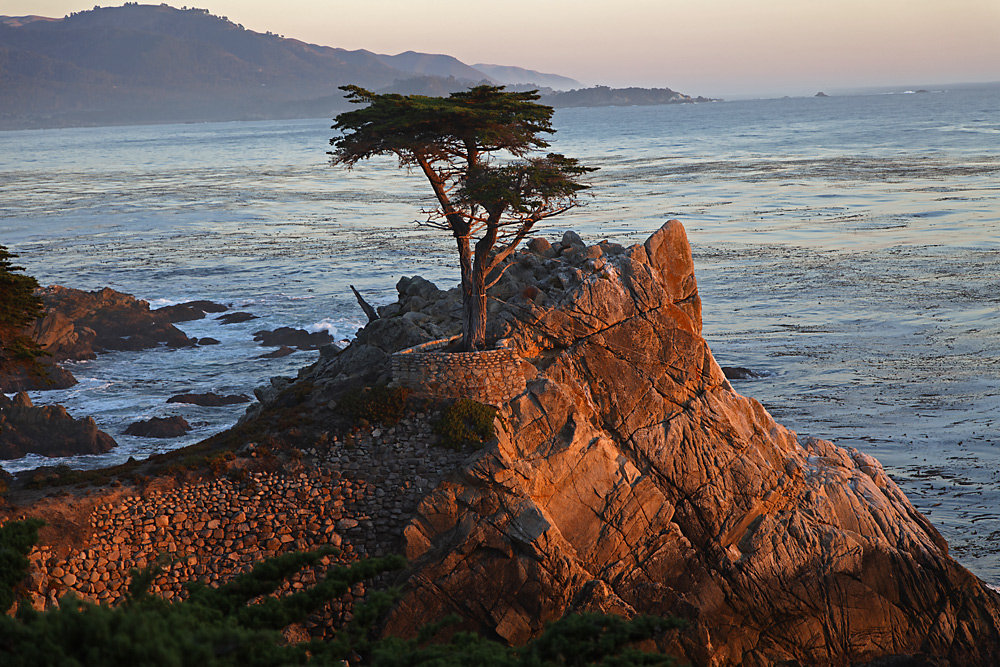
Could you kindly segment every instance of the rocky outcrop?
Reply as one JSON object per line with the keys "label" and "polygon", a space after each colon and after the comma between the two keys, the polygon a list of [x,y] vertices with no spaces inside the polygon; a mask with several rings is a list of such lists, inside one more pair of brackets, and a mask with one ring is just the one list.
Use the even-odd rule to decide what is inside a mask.
{"label": "rocky outcrop", "polygon": [[98,353],[115,350],[142,350],[160,346],[181,347],[195,344],[186,335],[171,324],[169,314],[150,310],[148,302],[108,288],[91,292],[51,285],[40,292],[45,308],[45,316],[36,323],[31,333],[33,337],[55,361],[93,359]]}
{"label": "rocky outcrop", "polygon": [[31,364],[16,364],[10,365],[0,373],[0,392],[11,393],[23,391],[64,389],[76,385],[77,381],[72,373],[56,364],[51,357],[42,356],[38,358]]}
{"label": "rocky outcrop", "polygon": [[89,417],[77,420],[71,417],[62,405],[34,406],[26,393],[19,393],[12,401],[0,392],[0,459],[16,459],[31,453],[54,457],[104,453],[116,446],[114,438],[98,429],[93,419]]}
{"label": "rocky outcrop", "polygon": [[[672,220],[642,244],[625,249],[608,243],[588,247],[569,236],[558,247],[518,253],[492,300],[491,339],[507,338],[529,362],[527,390],[504,405],[502,436],[426,497],[404,532],[404,547],[413,564],[401,600],[385,624],[387,632],[412,634],[420,624],[457,612],[465,627],[521,644],[567,611],[593,609],[622,614],[672,614],[690,621],[687,628],[664,637],[659,647],[698,666],[796,664],[849,666],[888,656],[932,656],[940,665],[993,665],[1000,652],[1000,597],[949,557],[947,544],[869,455],[798,435],[776,423],[758,402],[735,393],[701,335],[701,304],[684,227]],[[316,365],[344,375],[362,353],[348,350]],[[359,333],[359,349],[378,350],[369,333]]]}
{"label": "rocky outcrop", "polygon": [[192,430],[191,426],[182,416],[173,416],[169,417],[156,417],[130,424],[125,430],[125,434],[142,437],[161,438],[173,438],[182,436]]}
{"label": "rocky outcrop", "polygon": [[198,343],[173,326],[172,322],[203,318],[206,312],[220,312],[227,307],[207,301],[196,301],[151,311],[147,302],[109,288],[90,292],[63,287],[55,285],[39,291],[46,312],[27,332],[46,352],[31,369],[0,374],[0,390],[8,392],[67,388],[77,383],[70,372],[57,364],[62,361],[94,359],[98,353],[115,350],[142,350],[164,345],[178,348]]}

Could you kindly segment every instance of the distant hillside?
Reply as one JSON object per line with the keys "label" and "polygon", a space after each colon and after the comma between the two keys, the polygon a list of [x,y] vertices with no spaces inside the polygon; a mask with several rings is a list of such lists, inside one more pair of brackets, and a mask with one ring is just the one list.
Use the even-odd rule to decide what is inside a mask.
{"label": "distant hillside", "polygon": [[479,83],[484,82],[492,84],[500,83],[500,81],[494,80],[478,69],[465,64],[451,56],[418,53],[411,50],[394,56],[382,55],[377,56],[380,62],[396,69],[420,75],[451,78]]}
{"label": "distant hillside", "polygon": [[543,73],[519,67],[484,64],[476,64],[472,67],[500,83],[512,85],[531,85],[541,88],[548,88],[561,91],[582,87],[579,82],[571,78],[555,74]]}
{"label": "distant hillside", "polygon": [[[257,33],[202,9],[128,3],[121,7],[96,8],[57,19],[36,16],[0,17],[0,129],[65,126],[332,116],[348,108],[340,85],[355,84],[377,91],[441,95],[485,82],[504,83],[526,78],[541,79],[526,83],[549,93],[572,79],[515,68],[488,66],[497,77],[448,56],[407,52],[393,56],[315,45],[269,33]],[[560,106],[574,106],[608,96],[571,90],[551,97]]]}

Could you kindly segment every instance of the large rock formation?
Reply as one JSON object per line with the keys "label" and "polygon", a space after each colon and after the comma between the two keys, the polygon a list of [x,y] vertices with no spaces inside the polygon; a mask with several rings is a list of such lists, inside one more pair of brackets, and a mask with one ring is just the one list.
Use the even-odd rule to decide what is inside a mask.
{"label": "large rock formation", "polygon": [[59,457],[83,454],[98,454],[108,452],[117,444],[111,436],[99,430],[91,417],[73,419],[62,405],[34,406],[26,394],[20,392],[12,401],[0,392],[0,459],[13,459],[22,457],[29,453],[35,453],[49,457]]}
{"label": "large rock formation", "polygon": [[[527,361],[527,391],[503,406],[503,435],[427,496],[405,530],[404,548],[412,563],[402,598],[385,625],[388,632],[411,634],[423,623],[457,612],[465,626],[512,643],[524,642],[567,611],[593,609],[623,614],[672,614],[688,620],[691,625],[664,638],[659,648],[698,665],[850,665],[886,656],[935,656],[938,665],[995,665],[1000,651],[1000,597],[949,557],[947,544],[868,454],[799,436],[776,423],[758,402],[735,393],[701,336],[701,308],[688,241],[681,224],[672,220],[642,244],[626,249],[608,243],[587,247],[569,233],[556,249],[539,242],[517,256],[492,301],[491,339],[509,338]],[[408,344],[420,341],[419,317],[400,325],[408,301],[402,284],[400,303],[363,331],[347,351],[322,356],[309,378],[318,387],[345,381],[352,370],[378,377],[387,353],[367,329],[389,331]]]}
{"label": "large rock formation", "polygon": [[54,285],[40,292],[46,311],[45,316],[36,323],[32,332],[33,337],[55,361],[92,359],[100,352],[119,350],[136,351],[160,346],[181,347],[195,344],[185,334],[170,323],[172,315],[166,311],[151,311],[148,302],[108,288],[90,292]]}
{"label": "large rock formation", "polygon": [[216,312],[227,307],[205,301],[198,301],[151,311],[148,302],[108,288],[90,292],[54,285],[39,291],[46,312],[27,332],[46,352],[30,370],[0,375],[0,390],[8,392],[67,388],[77,383],[71,372],[57,365],[61,361],[93,359],[98,353],[117,350],[138,351],[163,345],[179,347],[197,344],[196,339],[190,339],[171,323],[205,316],[205,312]]}

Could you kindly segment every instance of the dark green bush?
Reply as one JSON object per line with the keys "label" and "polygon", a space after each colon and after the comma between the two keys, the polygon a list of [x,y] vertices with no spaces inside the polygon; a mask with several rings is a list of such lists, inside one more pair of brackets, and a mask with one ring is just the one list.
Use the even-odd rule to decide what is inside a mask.
{"label": "dark green bush", "polygon": [[490,440],[495,437],[494,421],[497,413],[497,408],[464,398],[457,400],[444,411],[433,427],[434,432],[441,436],[441,444],[446,447],[460,449],[468,444],[481,444]]}
{"label": "dark green bush", "polygon": [[399,387],[391,388],[383,384],[378,384],[345,393],[338,402],[337,410],[349,417],[357,424],[364,422],[389,426],[395,425],[405,416],[407,402],[410,392],[409,388]]}
{"label": "dark green bush", "polygon": [[37,372],[36,359],[45,354],[35,341],[25,334],[25,330],[44,314],[42,300],[33,291],[39,287],[37,281],[33,277],[20,273],[24,267],[16,266],[12,262],[18,255],[9,252],[6,247],[0,244],[0,373],[14,372],[19,368]]}
{"label": "dark green bush", "polygon": [[38,540],[38,530],[45,523],[35,518],[22,521],[13,521],[0,526],[0,615],[4,614],[13,604],[15,600],[14,588],[26,577],[30,563],[26,557]]}
{"label": "dark green bush", "polygon": [[[548,626],[542,635],[522,647],[509,647],[472,633],[457,633],[444,643],[430,642],[449,622],[424,627],[417,639],[375,638],[372,630],[394,599],[392,592],[372,591],[367,602],[354,608],[354,617],[330,642],[315,640],[299,644],[284,644],[279,630],[348,591],[352,585],[406,565],[402,556],[363,560],[348,567],[333,568],[315,585],[283,598],[269,597],[289,575],[335,551],[330,547],[309,553],[292,552],[259,563],[251,570],[216,588],[190,583],[188,600],[172,603],[147,592],[158,571],[155,565],[133,574],[124,602],[113,607],[82,602],[67,594],[57,608],[40,613],[22,604],[14,618],[0,613],[0,664],[9,667],[38,667],[54,665],[107,665],[272,667],[301,664],[342,666],[347,658],[354,665],[375,665],[381,667],[585,667],[663,666],[673,664],[667,656],[636,651],[633,645],[683,625],[675,619],[640,617],[631,620],[596,614],[571,615]],[[27,576],[28,561],[25,557],[37,539],[38,520],[28,520],[0,526],[0,586],[0,605],[12,602],[14,587]]]}

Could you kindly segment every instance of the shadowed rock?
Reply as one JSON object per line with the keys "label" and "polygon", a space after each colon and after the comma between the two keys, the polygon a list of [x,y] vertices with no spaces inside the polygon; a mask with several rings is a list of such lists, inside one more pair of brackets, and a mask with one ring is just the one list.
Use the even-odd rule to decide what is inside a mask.
{"label": "shadowed rock", "polygon": [[722,367],[722,371],[727,379],[749,379],[761,377],[758,373],[756,373],[749,369],[742,367]]}
{"label": "shadowed rock", "polygon": [[256,358],[265,359],[270,359],[281,358],[293,354],[296,350],[286,345],[283,345],[278,349],[266,354],[260,355]]}
{"label": "shadowed rock", "polygon": [[252,314],[247,312],[233,312],[235,313],[230,313],[214,318],[222,324],[232,324],[246,322],[254,319],[258,319],[258,316]]}
{"label": "shadowed rock", "polygon": [[126,427],[125,434],[142,437],[161,438],[170,438],[179,437],[189,432],[192,428],[188,422],[181,416],[173,416],[169,417],[155,417],[148,420],[136,422]]}
{"label": "shadowed rock", "polygon": [[171,324],[166,314],[150,310],[148,302],[108,288],[90,292],[52,285],[39,292],[45,306],[45,316],[35,324],[31,335],[55,361],[92,359],[99,353],[114,350],[137,351],[161,346],[178,347],[193,345],[194,341]]}
{"label": "shadowed rock", "polygon": [[152,311],[156,316],[166,318],[166,321],[173,323],[196,320],[205,318],[207,313],[213,313],[224,312],[229,309],[227,306],[206,300],[197,300],[163,307]]}
{"label": "shadowed rock", "polygon": [[288,327],[281,327],[272,331],[261,330],[254,333],[254,340],[259,341],[262,346],[271,347],[289,346],[304,350],[315,350],[334,341],[328,331],[323,330],[311,333],[301,329],[295,329]]}
{"label": "shadowed rock", "polygon": [[34,406],[26,393],[18,393],[12,401],[0,392],[0,459],[15,459],[33,453],[49,457],[72,456],[82,454],[100,454],[111,450],[117,444],[111,436],[99,430],[91,417],[73,419],[62,405]]}
{"label": "shadowed rock", "polygon": [[166,403],[181,403],[192,404],[205,407],[216,407],[251,402],[250,398],[244,394],[232,395],[220,395],[210,392],[206,393],[193,393],[181,394],[170,397]]}

